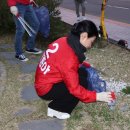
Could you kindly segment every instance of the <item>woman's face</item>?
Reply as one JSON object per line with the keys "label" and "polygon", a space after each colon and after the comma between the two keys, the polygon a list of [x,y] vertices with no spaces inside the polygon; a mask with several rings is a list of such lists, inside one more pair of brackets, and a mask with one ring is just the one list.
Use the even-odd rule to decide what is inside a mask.
{"label": "woman's face", "polygon": [[95,36],[88,38],[88,34],[85,32],[84,32],[80,34],[80,42],[84,47],[88,49],[89,48],[91,48],[93,42],[95,41],[96,37]]}

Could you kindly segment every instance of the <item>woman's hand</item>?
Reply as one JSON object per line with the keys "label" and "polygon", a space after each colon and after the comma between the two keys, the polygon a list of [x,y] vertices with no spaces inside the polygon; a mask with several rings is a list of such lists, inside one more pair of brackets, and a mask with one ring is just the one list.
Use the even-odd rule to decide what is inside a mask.
{"label": "woman's hand", "polygon": [[102,93],[97,93],[96,96],[96,100],[99,101],[105,102],[109,102],[113,101],[114,97],[113,99],[112,92],[100,92]]}

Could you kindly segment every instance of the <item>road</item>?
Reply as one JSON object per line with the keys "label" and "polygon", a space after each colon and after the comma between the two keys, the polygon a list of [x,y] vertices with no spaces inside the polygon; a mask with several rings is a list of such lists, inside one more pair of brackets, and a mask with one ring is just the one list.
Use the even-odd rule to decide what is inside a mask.
{"label": "road", "polygon": [[[108,0],[105,13],[105,17],[108,19],[114,20],[130,24],[130,0]],[[101,12],[101,6],[102,0],[86,0],[86,13],[91,15],[100,16]],[[63,7],[69,9],[75,10],[75,7],[74,0],[63,0],[62,5],[61,3],[61,7]]]}

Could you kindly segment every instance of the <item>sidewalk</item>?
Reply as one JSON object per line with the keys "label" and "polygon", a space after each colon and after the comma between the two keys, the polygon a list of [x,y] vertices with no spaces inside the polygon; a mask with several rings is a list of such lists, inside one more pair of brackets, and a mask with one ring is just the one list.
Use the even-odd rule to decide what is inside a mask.
{"label": "sidewalk", "polygon": [[[126,40],[128,43],[128,47],[130,50],[130,24],[128,24],[120,22],[107,19],[105,21],[106,28],[109,38],[114,40],[117,41],[121,39]],[[60,7],[61,15],[62,20],[67,23],[73,25],[76,21],[76,16],[75,11],[68,9]],[[100,17],[95,16],[86,14],[86,17],[88,20],[92,20],[99,28],[100,22]]]}

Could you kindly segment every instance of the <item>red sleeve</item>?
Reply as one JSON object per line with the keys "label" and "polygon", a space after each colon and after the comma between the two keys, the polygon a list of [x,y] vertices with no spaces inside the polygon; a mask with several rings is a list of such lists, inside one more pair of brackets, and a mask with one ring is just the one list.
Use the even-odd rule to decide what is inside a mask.
{"label": "red sleeve", "polygon": [[8,6],[10,7],[11,6],[15,6],[16,4],[16,0],[7,0]]}
{"label": "red sleeve", "polygon": [[83,102],[87,102],[85,103],[91,102],[95,102],[96,100],[96,92],[94,91],[90,91],[86,89],[82,86],[79,83],[78,67],[78,65],[72,57],[71,59],[69,58],[69,59],[67,62],[63,62],[65,63],[61,65],[61,73],[63,77],[63,79],[70,93],[76,97]]}
{"label": "red sleeve", "polygon": [[82,64],[83,65],[87,67],[88,68],[92,66],[87,62],[84,61]]}

